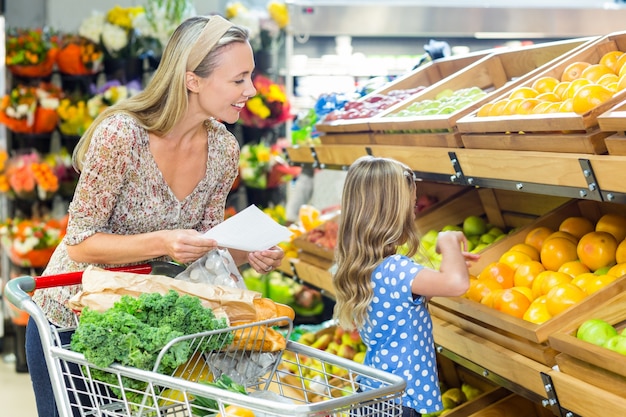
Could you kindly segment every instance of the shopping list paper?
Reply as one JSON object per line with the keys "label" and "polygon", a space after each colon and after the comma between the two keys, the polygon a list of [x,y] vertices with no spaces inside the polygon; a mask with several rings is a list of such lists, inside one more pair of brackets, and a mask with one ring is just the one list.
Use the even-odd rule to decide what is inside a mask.
{"label": "shopping list paper", "polygon": [[274,221],[271,217],[263,212],[256,205],[251,205],[208,231],[203,236],[216,240],[219,246],[247,251],[257,251],[267,249],[281,242],[289,240],[292,234],[290,230]]}

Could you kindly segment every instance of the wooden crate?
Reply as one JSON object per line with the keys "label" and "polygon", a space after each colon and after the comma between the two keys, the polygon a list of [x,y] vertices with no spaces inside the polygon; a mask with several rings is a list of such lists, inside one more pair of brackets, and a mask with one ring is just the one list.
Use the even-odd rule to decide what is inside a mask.
{"label": "wooden crate", "polygon": [[[431,313],[463,329],[499,344],[513,351],[549,366],[555,365],[558,352],[549,342],[549,336],[563,328],[586,312],[617,294],[626,290],[626,277],[622,277],[601,290],[591,295],[575,306],[539,325],[497,311],[474,301],[461,297],[434,297],[430,303]],[[566,218],[572,216],[584,216],[595,222],[605,213],[623,213],[624,205],[582,200],[573,200],[540,217],[504,240],[496,243],[482,252],[480,261],[471,267],[470,271],[476,276],[488,263],[495,261],[514,244],[522,243],[528,231],[535,227],[546,226],[557,230],[560,223]]]}
{"label": "wooden crate", "polygon": [[[509,150],[530,150],[552,152],[564,152],[602,154],[607,152],[604,139],[612,134],[599,128],[599,116],[626,98],[626,92],[622,91],[615,94],[612,99],[583,114],[577,114],[573,112],[530,115],[523,115],[476,117],[477,109],[459,119],[457,124],[465,148]],[[537,79],[544,76],[551,76],[560,79],[565,68],[578,60],[596,64],[605,53],[617,50],[626,52],[626,32],[617,32],[587,43],[554,63],[546,66],[540,71],[533,73],[532,77],[525,77],[522,83],[518,83],[515,87],[530,86]],[[486,102],[494,102],[507,97],[510,92],[510,88],[506,93],[500,94]]]}
{"label": "wooden crate", "polygon": [[484,409],[489,406],[510,395],[510,391],[497,385],[478,374],[462,367],[446,357],[437,354],[437,362],[439,373],[439,380],[444,383],[447,388],[460,388],[463,383],[467,383],[476,388],[480,389],[483,393],[472,400],[466,402],[446,412],[446,416],[457,417],[464,417]]}
{"label": "wooden crate", "polygon": [[517,394],[511,394],[506,397],[493,404],[486,407],[472,414],[465,414],[469,417],[533,417],[548,416],[549,414],[539,405]]}
{"label": "wooden crate", "polygon": [[[495,97],[510,90],[546,67],[555,63],[564,56],[568,56],[589,42],[590,37],[563,41],[550,42],[496,52],[474,63],[433,85],[399,104],[388,109],[377,116],[369,119],[369,127],[375,144],[385,144],[442,147],[463,147],[462,137],[456,125],[457,120],[469,114],[486,102],[490,102]],[[407,108],[416,102],[435,99],[438,94],[446,89],[454,91],[477,86],[488,93],[485,97],[452,113],[441,115],[401,117],[390,117],[390,115]]]}
{"label": "wooden crate", "polygon": [[[415,69],[404,75],[399,77],[367,95],[360,98],[359,101],[363,101],[374,95],[382,94],[386,94],[393,90],[406,90],[423,86],[427,87],[479,60],[493,52],[493,50],[485,50],[459,56],[453,56],[432,61]],[[342,133],[351,132],[368,131],[369,127],[366,119],[352,119],[350,120],[337,120],[329,122],[321,122],[316,125],[316,129],[321,132],[330,133]]]}
{"label": "wooden crate", "polygon": [[[465,188],[465,189],[436,205],[434,209],[423,213],[416,219],[418,231],[422,235],[432,229],[440,230],[446,225],[461,225],[466,217],[472,215],[483,216],[488,223],[506,230],[516,229],[531,223],[541,216],[571,200],[566,198],[533,194],[524,194],[524,198],[520,198],[520,193],[506,190],[474,188]],[[506,239],[493,244],[494,247],[508,239]]]}
{"label": "wooden crate", "polygon": [[604,132],[609,132],[609,136],[604,138],[608,154],[613,155],[626,155],[626,101],[624,101],[619,103],[598,117],[599,128]]}
{"label": "wooden crate", "polygon": [[580,340],[576,336],[576,332],[581,323],[589,319],[602,319],[613,325],[621,332],[626,326],[626,293],[619,293],[604,302],[589,309],[575,320],[571,321],[567,326],[549,336],[549,343],[561,353],[555,357],[560,371],[573,376],[581,380],[615,394],[622,395],[626,392],[626,356],[602,347]]}
{"label": "wooden crate", "polygon": [[372,135],[368,132],[363,132],[353,133],[347,132],[349,133],[331,133],[321,134],[319,137],[320,142],[325,145],[344,144],[373,144]]}

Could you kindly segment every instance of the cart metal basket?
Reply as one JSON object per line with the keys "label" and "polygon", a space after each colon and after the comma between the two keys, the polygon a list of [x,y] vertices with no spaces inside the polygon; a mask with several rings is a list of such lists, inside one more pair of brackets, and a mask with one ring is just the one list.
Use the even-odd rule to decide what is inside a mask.
{"label": "cart metal basket", "polygon": [[[285,317],[177,338],[164,346],[152,371],[114,364],[106,368],[99,368],[88,362],[82,354],[71,350],[68,341],[75,328],[59,329],[49,323],[43,312],[32,300],[29,294],[36,289],[81,283],[82,273],[69,273],[36,278],[29,276],[15,278],[6,283],[5,294],[8,301],[31,316],[38,327],[58,409],[61,416],[151,417],[156,416],[218,416],[223,417],[241,415],[227,413],[235,406],[250,410],[255,417],[276,416],[338,416],[347,417],[360,416],[393,417],[402,415],[401,398],[406,382],[401,378],[293,341],[287,341],[286,350],[275,352],[264,351],[262,342],[267,332],[288,320],[287,340],[293,324]],[[162,355],[180,343],[190,343],[193,348],[189,360],[170,375],[157,372]],[[359,391],[358,377],[367,377],[378,381],[379,388]],[[215,384],[225,377],[243,387],[242,391],[237,392]],[[150,266],[123,270],[139,273],[150,273]],[[209,341],[213,347],[210,351],[200,349]]]}

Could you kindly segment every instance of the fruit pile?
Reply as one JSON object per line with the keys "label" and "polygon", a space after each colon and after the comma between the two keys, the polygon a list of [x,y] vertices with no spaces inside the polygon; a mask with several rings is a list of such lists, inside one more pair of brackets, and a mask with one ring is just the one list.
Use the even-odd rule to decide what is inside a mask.
{"label": "fruit pile", "polygon": [[384,94],[371,94],[359,100],[348,101],[342,109],[337,109],[330,112],[325,116],[322,122],[325,123],[336,120],[366,118],[374,116],[384,110],[402,101],[419,92],[425,88],[424,85],[409,89],[400,89],[392,90]]}
{"label": "fruit pile", "polygon": [[544,114],[560,112],[572,112],[583,114],[612,98],[616,94],[626,88],[626,54],[618,50],[614,50],[604,54],[598,62],[577,61],[570,64],[565,68],[559,78],[548,75],[537,79],[529,86],[518,87],[512,90],[508,97],[484,104],[477,112],[477,117],[494,116]]}
{"label": "fruit pile", "polygon": [[[463,231],[468,241],[468,251],[476,253],[481,251],[491,244],[507,236],[511,231],[505,231],[498,227],[489,224],[483,217],[476,215],[471,215],[466,217],[460,225],[445,225],[440,231]],[[441,254],[436,253],[436,243],[439,230],[431,229],[424,234],[420,239],[421,249],[415,257],[415,260],[426,265],[431,264],[433,268],[439,268],[441,261]],[[405,248],[400,247],[401,251]]]}
{"label": "fruit pile", "polygon": [[621,354],[626,355],[626,329],[624,329],[620,332],[612,325],[606,321],[601,319],[589,319],[582,323],[578,328],[576,333],[576,337],[581,340],[600,346]]}
{"label": "fruit pile", "polygon": [[412,103],[404,109],[386,115],[386,117],[401,117],[424,116],[439,114],[449,114],[462,109],[477,101],[485,96],[487,93],[478,87],[474,86],[457,90],[446,89],[438,93],[434,99],[426,99],[417,101]]}
{"label": "fruit pile", "polygon": [[447,387],[446,383],[442,381],[439,382],[444,410],[422,415],[425,417],[434,417],[443,416],[449,413],[457,407],[469,401],[471,401],[483,393],[480,389],[462,381],[461,387]]}
{"label": "fruit pile", "polygon": [[470,288],[464,296],[505,313],[538,324],[545,322],[626,274],[626,216],[615,214],[605,214],[595,224],[583,216],[574,216],[564,219],[556,230],[543,226],[536,227],[528,232],[523,243],[515,244],[500,256],[498,260],[489,264],[475,277],[471,277]]}

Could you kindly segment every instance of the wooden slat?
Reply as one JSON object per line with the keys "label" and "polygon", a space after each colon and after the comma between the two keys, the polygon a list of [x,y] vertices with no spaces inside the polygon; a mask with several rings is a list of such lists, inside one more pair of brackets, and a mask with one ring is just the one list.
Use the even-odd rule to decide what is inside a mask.
{"label": "wooden slat", "polygon": [[604,368],[600,368],[592,365],[586,362],[564,353],[560,353],[556,358],[557,363],[560,371],[602,389],[617,395],[623,396],[626,392],[626,378],[610,371]]}
{"label": "wooden slat", "polygon": [[447,323],[437,317],[433,317],[433,330],[435,342],[443,347],[505,379],[543,397],[547,396],[540,374],[549,372],[551,368],[538,362],[503,347],[474,334]]}
{"label": "wooden slat", "polygon": [[626,409],[626,397],[623,395],[617,395],[609,392],[564,373],[557,371],[550,371],[548,375],[550,376],[555,390],[558,396],[559,404],[564,408],[578,415],[586,417],[623,417]]}

